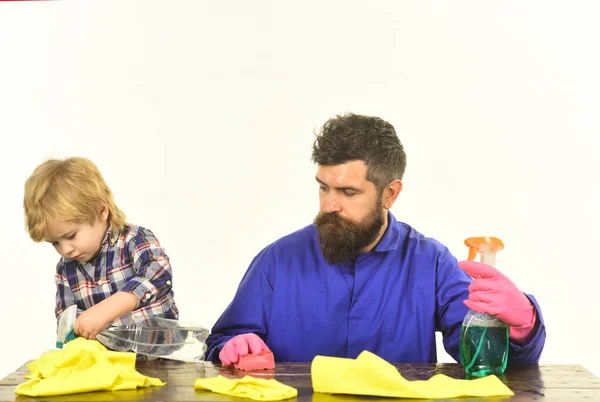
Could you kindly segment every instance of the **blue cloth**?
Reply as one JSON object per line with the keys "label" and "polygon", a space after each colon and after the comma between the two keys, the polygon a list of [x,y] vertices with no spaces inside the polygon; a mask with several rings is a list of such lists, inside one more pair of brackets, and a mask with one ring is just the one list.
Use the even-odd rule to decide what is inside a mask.
{"label": "blue cloth", "polygon": [[[391,362],[436,362],[435,331],[442,331],[446,351],[458,362],[460,333],[463,319],[468,309],[462,302],[468,298],[468,287],[472,279],[458,267],[457,261],[443,245],[430,238],[426,238],[408,225],[398,221],[388,212],[389,225],[384,235],[373,251],[359,254],[356,261],[341,265],[329,265],[320,252],[316,225],[311,225],[284,237],[262,250],[255,258],[243,278],[233,300],[215,324],[208,339],[207,360],[218,361],[218,354],[225,343],[235,335],[252,332],[260,336],[272,350],[277,361],[310,362],[317,355],[355,358],[365,349]],[[540,309],[534,298],[527,294],[537,310],[538,323],[533,336],[525,346],[511,344],[509,363],[537,363],[545,341],[545,329]]]}

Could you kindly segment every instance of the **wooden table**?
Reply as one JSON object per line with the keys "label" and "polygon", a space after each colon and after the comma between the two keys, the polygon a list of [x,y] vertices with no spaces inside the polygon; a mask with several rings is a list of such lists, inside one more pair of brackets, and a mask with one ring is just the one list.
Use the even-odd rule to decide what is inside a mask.
{"label": "wooden table", "polygon": [[[232,378],[245,374],[230,368],[221,368],[210,363],[198,364],[188,364],[162,360],[137,362],[137,370],[145,375],[159,378],[168,384],[163,387],[153,387],[134,391],[100,392],[40,398],[18,397],[14,394],[15,386],[24,381],[24,377],[28,372],[24,365],[0,382],[0,401],[94,401],[132,401],[136,400],[157,401],[251,401],[247,399],[237,398],[205,391],[195,391],[193,385],[196,378],[214,376],[219,374]],[[489,401],[600,401],[600,379],[579,365],[529,365],[508,368],[501,378],[515,393],[515,397],[475,398],[460,398],[449,400],[456,402]],[[377,399],[391,401],[395,399],[322,394],[312,392],[309,363],[279,363],[275,370],[263,371],[255,376],[265,378],[275,378],[281,382],[298,389],[298,398],[288,401],[337,402],[346,402]],[[404,377],[410,380],[420,379],[424,380],[439,372],[455,378],[464,378],[464,371],[459,364],[395,364]]]}

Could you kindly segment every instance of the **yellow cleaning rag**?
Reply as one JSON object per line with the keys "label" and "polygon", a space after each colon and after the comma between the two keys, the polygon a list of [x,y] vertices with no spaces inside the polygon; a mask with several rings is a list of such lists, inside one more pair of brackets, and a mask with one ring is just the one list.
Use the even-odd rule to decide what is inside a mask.
{"label": "yellow cleaning rag", "polygon": [[135,370],[136,354],[131,352],[116,352],[110,351],[97,341],[88,340],[83,338],[77,338],[66,344],[63,349],[47,351],[38,359],[26,365],[30,373],[26,378],[30,380],[16,386],[15,393],[19,395],[39,396],[63,395],[102,390],[106,391],[129,390],[140,387],[161,386],[166,385],[158,379],[145,376]]}
{"label": "yellow cleaning rag", "polygon": [[297,389],[281,383],[274,379],[269,379],[255,378],[247,375],[242,378],[236,379],[228,379],[220,375],[209,378],[200,378],[196,380],[194,385],[195,389],[203,389],[222,394],[248,398],[261,401],[275,401],[297,397]]}
{"label": "yellow cleaning rag", "polygon": [[442,374],[435,375],[428,380],[419,380],[411,381],[404,379],[395,367],[371,352],[363,351],[356,359],[316,356],[311,364],[311,371],[313,390],[320,393],[362,395],[405,398],[419,398],[438,399],[471,396],[483,397],[490,396],[511,396],[515,394],[494,375],[472,380],[455,379]]}

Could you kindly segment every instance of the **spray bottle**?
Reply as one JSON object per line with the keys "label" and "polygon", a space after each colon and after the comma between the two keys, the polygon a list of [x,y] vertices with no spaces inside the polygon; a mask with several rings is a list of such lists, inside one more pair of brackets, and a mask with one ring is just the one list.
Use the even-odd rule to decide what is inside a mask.
{"label": "spray bottle", "polygon": [[[469,310],[463,321],[460,339],[460,358],[468,376],[481,377],[491,374],[501,374],[505,371],[508,359],[509,341],[509,328],[506,324],[489,314]],[[469,247],[469,260],[474,261],[477,253],[481,254],[480,261],[485,264],[495,266],[496,253],[504,248],[502,241],[494,237],[472,237],[465,240],[465,245]]]}
{"label": "spray bottle", "polygon": [[74,332],[74,328],[77,317],[77,305],[72,305],[64,310],[61,314],[58,321],[57,335],[56,346],[57,349],[63,349],[64,344],[76,338]]}

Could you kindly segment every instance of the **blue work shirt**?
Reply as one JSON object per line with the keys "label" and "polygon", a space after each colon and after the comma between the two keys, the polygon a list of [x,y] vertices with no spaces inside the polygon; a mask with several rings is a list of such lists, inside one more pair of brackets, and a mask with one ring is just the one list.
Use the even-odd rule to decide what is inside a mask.
{"label": "blue work shirt", "polygon": [[[342,265],[332,265],[325,261],[320,250],[316,226],[310,225],[278,240],[261,251],[252,262],[241,282],[233,300],[215,324],[208,339],[207,360],[218,361],[218,353],[227,341],[238,334],[255,333],[263,339],[279,362],[310,362],[316,355],[355,358],[365,349],[391,362],[437,362],[435,331],[442,331],[445,350],[458,362],[460,333],[463,319],[468,309],[463,303],[469,296],[468,287],[472,280],[458,265],[448,249],[435,240],[425,237],[408,225],[397,221],[388,211],[388,229],[372,251],[359,254],[356,260]],[[545,341],[545,329],[540,309],[534,297],[527,295],[537,310],[538,323],[530,340],[523,347],[512,343],[508,363],[537,363]]]}

